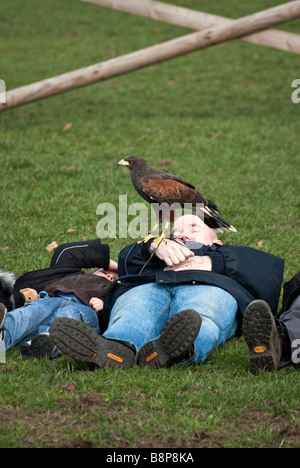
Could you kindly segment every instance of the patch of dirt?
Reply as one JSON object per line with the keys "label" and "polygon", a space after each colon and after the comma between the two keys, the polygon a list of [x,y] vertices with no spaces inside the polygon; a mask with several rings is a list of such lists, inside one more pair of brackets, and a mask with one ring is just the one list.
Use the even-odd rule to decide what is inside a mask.
{"label": "patch of dirt", "polygon": [[[96,403],[94,399],[83,398],[81,402],[79,398],[69,400],[65,399],[65,405],[59,403],[57,408],[62,407],[62,411],[47,412],[43,411],[34,412],[30,411],[12,408],[0,408],[0,427],[9,428],[15,427],[22,428],[26,434],[19,443],[23,447],[30,447],[83,448],[95,448],[94,442],[84,438],[91,425],[97,425],[97,421],[87,416],[91,413],[93,407]],[[76,413],[76,409],[83,410],[81,414]],[[76,434],[78,434],[78,440],[70,441],[70,439],[76,439]],[[90,400],[91,405],[92,406],[88,406]],[[68,411],[65,410],[67,405]]]}
{"label": "patch of dirt", "polygon": [[[138,432],[138,425],[145,415],[141,415],[127,409],[122,401],[117,401],[113,404],[104,402],[100,395],[80,396],[74,396],[71,388],[68,397],[61,397],[57,399],[56,411],[33,411],[4,407],[0,408],[0,428],[17,429],[18,436],[23,433],[19,446],[26,447],[75,448],[96,448],[96,441],[90,440],[91,428],[96,432],[102,432],[102,420],[113,424],[116,429],[109,434],[108,445],[120,448],[128,448],[132,446],[123,435],[124,421]],[[258,411],[250,407],[242,409],[242,415],[232,416],[226,427],[221,427],[212,434],[204,430],[192,432],[188,435],[180,432],[180,428],[174,433],[163,436],[152,432],[146,436],[142,435],[137,446],[143,448],[219,448],[226,447],[229,441],[238,440],[242,437],[244,442],[251,439],[253,433],[260,427],[267,427],[272,429],[273,447],[300,447],[300,424],[291,426],[291,417],[282,415],[272,417],[271,412]],[[195,418],[204,417],[199,412]]]}
{"label": "patch of dirt", "polygon": [[178,432],[163,438],[154,436],[144,439],[140,442],[139,447],[156,448],[223,448],[228,446],[228,442],[243,439],[243,448],[245,445],[244,441],[251,439],[253,434],[261,427],[265,427],[272,430],[272,438],[273,442],[269,445],[269,448],[287,447],[296,448],[300,448],[300,424],[291,427],[291,420],[289,416],[280,415],[275,417],[269,412],[258,411],[255,408],[247,407],[242,410],[242,417],[235,416],[231,418],[227,428],[220,428],[217,432],[211,433],[204,431],[196,431],[190,436],[183,435]]}

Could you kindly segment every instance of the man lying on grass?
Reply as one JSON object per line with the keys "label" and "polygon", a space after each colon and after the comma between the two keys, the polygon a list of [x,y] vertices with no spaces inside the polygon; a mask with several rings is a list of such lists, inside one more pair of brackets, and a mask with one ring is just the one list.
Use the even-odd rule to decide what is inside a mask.
{"label": "man lying on grass", "polygon": [[188,215],[177,220],[173,227],[173,238],[161,243],[156,250],[152,239],[145,243],[133,243],[120,252],[118,267],[120,277],[107,292],[104,309],[101,315],[101,337],[90,328],[77,321],[61,318],[53,321],[50,330],[51,337],[59,349],[76,360],[94,364],[100,368],[110,367],[119,368],[131,367],[137,364],[156,368],[167,367],[175,363],[194,364],[203,362],[214,349],[236,334],[240,326],[241,319],[248,305],[254,300],[260,299],[266,301],[274,314],[277,309],[283,275],[283,259],[251,248],[239,246],[223,246],[215,232],[210,229],[196,216]]}
{"label": "man lying on grass", "polygon": [[[2,339],[2,349],[7,350],[14,346],[21,346],[21,353],[23,358],[45,356],[52,357],[57,355],[57,349],[49,335],[49,328],[53,320],[58,317],[69,317],[87,324],[98,334],[100,330],[98,314],[103,308],[103,301],[106,293],[112,284],[118,277],[116,262],[110,260],[109,246],[101,244],[100,239],[83,242],[77,242],[60,245],[52,258],[50,268],[36,271],[29,272],[17,279],[13,288],[13,298],[5,304],[0,303],[0,343]],[[85,274],[82,269],[98,268],[92,274]],[[7,299],[7,294],[2,290],[2,300]],[[12,310],[12,299],[17,308]],[[2,360],[5,355],[2,351]],[[7,314],[7,307],[10,311]]]}
{"label": "man lying on grass", "polygon": [[[56,348],[48,333],[51,322],[57,317],[72,317],[95,328],[96,334],[78,324],[80,341],[85,336],[92,346],[90,350],[85,342],[81,350],[85,355],[78,355],[79,342],[75,347],[72,336],[74,323],[56,321],[53,330],[53,336],[60,340],[62,334],[68,333],[68,339],[72,346],[64,350],[68,354],[82,360],[94,363],[100,367],[107,366],[125,367],[136,362],[155,367],[167,366],[182,359],[186,362],[201,362],[210,349],[220,344],[233,334],[246,303],[251,296],[264,298],[249,303],[244,314],[243,332],[250,350],[250,359],[252,370],[271,370],[295,361],[292,356],[300,357],[293,345],[300,342],[300,273],[284,286],[283,306],[278,319],[273,318],[282,276],[282,261],[276,257],[236,246],[219,247],[221,243],[213,232],[200,222],[198,218],[187,217],[176,222],[173,228],[174,239],[179,245],[170,241],[161,245],[152,259],[153,244],[129,246],[120,255],[120,267],[124,276],[114,285],[110,284],[118,278],[115,262],[109,260],[109,247],[101,244],[99,240],[66,244],[59,247],[53,257],[50,268],[25,274],[15,282],[13,301],[23,307],[25,298],[30,299],[22,288],[29,286],[38,290],[48,289],[50,296],[28,305],[16,311],[5,321],[6,307],[0,304],[0,350],[32,340],[30,345],[26,344],[21,348],[24,357],[54,356]],[[129,295],[123,293],[134,288],[138,292],[144,294],[143,284],[149,288],[158,288],[159,293],[149,297],[149,303],[165,300],[161,286],[171,294],[174,282],[180,286],[189,285],[215,286],[215,293],[223,280],[217,276],[208,276],[205,272],[228,276],[250,292],[249,296],[230,281],[224,279],[222,289],[233,292],[238,305],[237,311],[224,334],[224,322],[222,312],[221,296],[209,296],[207,288],[202,289],[201,294],[195,294],[199,304],[193,310],[175,312],[174,305],[184,290],[178,287],[176,297],[169,296],[163,314],[173,315],[162,327],[163,317],[153,318],[155,326],[147,330],[146,324],[142,331],[150,341],[139,348],[136,344],[140,338],[135,337],[124,346],[124,333],[128,338],[130,328],[140,331],[141,327],[134,321],[149,318],[140,313],[138,302],[133,304]],[[112,354],[113,343],[98,337],[99,326],[95,312],[102,312],[104,295],[109,289],[105,311],[99,315],[101,332],[106,331],[111,309],[114,309],[106,335],[119,333],[115,326],[118,316],[114,304],[124,295],[125,303],[124,315],[119,313],[122,324],[130,311],[133,317],[126,319],[125,328],[120,334],[122,341],[117,354]],[[102,265],[111,271],[96,270],[93,275],[84,275],[80,268],[89,268]],[[0,294],[10,311],[12,307],[8,300],[12,291],[3,295]],[[214,306],[215,310],[210,324],[209,312]],[[138,294],[137,298],[143,300],[141,307],[145,306],[145,297]],[[185,299],[183,295],[184,304],[188,304],[194,295]],[[203,323],[212,332],[208,338]],[[211,248],[197,244],[200,239]],[[251,286],[251,275],[258,280]],[[51,301],[51,295],[57,296],[58,301]],[[263,279],[264,272],[272,275]],[[5,275],[5,291],[7,288],[7,275]],[[258,290],[260,279],[262,291]],[[141,267],[142,273],[136,276]],[[156,333],[159,338],[152,339]]]}

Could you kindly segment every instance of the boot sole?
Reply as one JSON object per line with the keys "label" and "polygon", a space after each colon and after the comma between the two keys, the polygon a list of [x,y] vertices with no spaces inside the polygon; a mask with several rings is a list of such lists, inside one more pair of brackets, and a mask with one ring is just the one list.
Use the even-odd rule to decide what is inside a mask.
{"label": "boot sole", "polygon": [[274,336],[277,330],[274,318],[267,304],[260,300],[252,302],[247,308],[243,317],[242,332],[249,349],[250,355],[250,363],[252,372],[257,374],[259,370],[266,371],[272,371],[277,369],[280,358],[276,349]]}
{"label": "boot sole", "polygon": [[94,330],[84,323],[68,318],[58,318],[53,321],[50,328],[50,335],[53,341],[62,352],[72,358],[78,361],[87,363],[100,368],[119,368],[123,369],[134,366],[135,362],[135,353],[129,348],[116,341],[108,340],[103,337],[98,335]]}
{"label": "boot sole", "polygon": [[26,360],[27,359],[34,358],[38,359],[43,358],[48,358],[50,359],[55,352],[57,348],[50,336],[46,335],[38,335],[32,339],[31,345],[28,347],[23,345],[20,350],[21,352],[22,359]]}
{"label": "boot sole", "polygon": [[145,344],[140,350],[138,356],[138,362],[140,365],[159,369],[165,367],[169,367],[173,364],[183,359],[193,344],[199,333],[201,325],[201,319],[198,313],[193,310],[186,310],[172,316],[165,324],[160,337]]}

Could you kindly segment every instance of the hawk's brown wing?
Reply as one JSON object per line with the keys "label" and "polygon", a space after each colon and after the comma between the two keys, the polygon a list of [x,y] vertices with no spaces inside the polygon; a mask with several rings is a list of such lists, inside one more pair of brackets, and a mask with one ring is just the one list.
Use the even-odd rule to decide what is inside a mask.
{"label": "hawk's brown wing", "polygon": [[196,190],[177,181],[170,179],[149,179],[148,182],[142,184],[143,189],[144,193],[154,201],[160,203],[165,203],[169,204],[178,203],[182,205],[186,203],[202,203],[207,204],[206,198],[199,194]]}

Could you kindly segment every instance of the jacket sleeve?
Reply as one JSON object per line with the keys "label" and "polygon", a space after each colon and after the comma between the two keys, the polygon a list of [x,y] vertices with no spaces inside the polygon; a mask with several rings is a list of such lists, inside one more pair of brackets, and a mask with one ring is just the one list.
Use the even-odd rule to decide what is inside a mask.
{"label": "jacket sleeve", "polygon": [[96,239],[94,240],[83,241],[61,244],[56,250],[51,261],[50,267],[76,267],[80,269],[87,268],[85,269],[94,268],[102,268],[107,269],[109,265],[110,255],[109,246],[106,244],[101,244],[101,239]]}
{"label": "jacket sleeve", "polygon": [[147,270],[155,270],[166,266],[164,262],[154,255],[149,254],[149,248],[152,241],[151,239],[146,243],[143,242],[139,243],[134,243],[126,247],[120,252],[118,262],[118,270],[120,276],[128,275],[132,275],[139,274],[144,267],[146,271]]}
{"label": "jacket sleeve", "polygon": [[233,245],[228,246],[220,246],[213,251],[208,253],[212,259],[213,271],[230,277],[240,284],[251,293],[254,297],[261,298],[268,302],[273,310],[273,305],[278,304],[280,293],[283,280],[284,262],[280,257],[248,247]]}
{"label": "jacket sleeve", "polygon": [[[232,245],[226,246],[220,246],[215,244],[212,246],[204,246],[200,249],[192,249],[196,255],[209,255],[212,260],[212,272],[229,277],[234,280],[242,286],[255,298],[260,298],[268,302],[273,311],[277,308],[279,298],[283,279],[284,261],[280,258],[271,254],[248,247]],[[148,270],[157,270],[165,268],[165,263],[154,256],[152,258],[148,251],[151,240],[147,243],[133,244],[122,250],[119,256],[119,276],[140,274],[142,268],[144,268],[144,273]]]}

